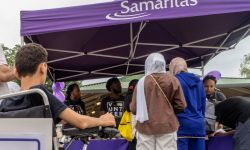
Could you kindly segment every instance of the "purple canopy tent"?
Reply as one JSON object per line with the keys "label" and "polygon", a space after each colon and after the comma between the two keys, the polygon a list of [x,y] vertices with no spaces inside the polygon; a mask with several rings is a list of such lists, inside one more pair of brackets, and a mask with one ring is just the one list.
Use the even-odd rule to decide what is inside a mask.
{"label": "purple canopy tent", "polygon": [[98,4],[54,9],[21,12],[21,35],[26,43],[34,42],[42,44],[48,50],[49,56],[49,75],[55,81],[59,81],[76,80],[111,76],[130,75],[143,73],[145,59],[151,52],[162,52],[168,64],[173,57],[180,56],[187,60],[189,66],[201,69],[208,61],[221,52],[232,49],[244,38],[249,34],[250,26],[250,0],[129,0],[131,1],[124,0]]}

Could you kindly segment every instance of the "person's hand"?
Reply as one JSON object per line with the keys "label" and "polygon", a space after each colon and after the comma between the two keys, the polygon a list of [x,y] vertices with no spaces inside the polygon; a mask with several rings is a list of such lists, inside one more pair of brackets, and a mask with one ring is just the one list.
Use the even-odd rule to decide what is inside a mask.
{"label": "person's hand", "polygon": [[210,134],[207,136],[211,137],[215,136],[217,133],[218,132],[214,132]]}
{"label": "person's hand", "polygon": [[113,115],[109,113],[107,113],[105,114],[100,116],[100,119],[102,119],[103,125],[104,126],[114,126],[115,128],[116,124],[115,119]]}
{"label": "person's hand", "polygon": [[224,126],[221,124],[219,124],[218,127],[218,129],[223,129]]}
{"label": "person's hand", "polygon": [[222,136],[226,134],[226,133],[223,129],[219,129],[217,130],[211,134],[209,135],[212,136]]}

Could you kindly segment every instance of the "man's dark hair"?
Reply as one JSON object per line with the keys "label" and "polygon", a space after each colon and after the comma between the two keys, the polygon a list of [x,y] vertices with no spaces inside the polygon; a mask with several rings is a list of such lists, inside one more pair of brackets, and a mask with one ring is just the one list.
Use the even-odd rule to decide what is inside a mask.
{"label": "man's dark hair", "polygon": [[46,62],[47,62],[48,56],[46,49],[40,45],[39,44],[31,43],[32,44],[28,44],[21,47],[18,51],[15,58],[15,66],[19,75],[19,76],[23,77],[29,75],[33,75],[36,71],[39,65],[40,64]]}
{"label": "man's dark hair", "polygon": [[75,88],[79,88],[78,84],[76,83],[72,83],[74,84],[69,85],[66,92],[66,100],[70,100],[71,94],[74,89]]}
{"label": "man's dark hair", "polygon": [[138,79],[134,79],[129,82],[128,91],[133,91],[138,82]]}
{"label": "man's dark hair", "polygon": [[106,89],[109,91],[111,91],[111,85],[116,82],[120,82],[118,78],[114,77],[110,79],[109,79],[106,84]]}
{"label": "man's dark hair", "polygon": [[216,85],[217,81],[216,78],[214,76],[210,75],[206,76],[203,80],[203,84],[204,83],[208,80],[213,80],[215,83]]}

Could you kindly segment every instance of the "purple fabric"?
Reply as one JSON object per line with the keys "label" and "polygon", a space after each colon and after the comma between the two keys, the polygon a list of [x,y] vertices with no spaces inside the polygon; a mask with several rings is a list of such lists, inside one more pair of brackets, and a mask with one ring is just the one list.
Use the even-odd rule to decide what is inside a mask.
{"label": "purple fabric", "polygon": [[122,139],[118,139],[116,140],[94,140],[90,141],[89,145],[88,146],[87,150],[127,150],[128,148],[128,142],[126,140]]}
{"label": "purple fabric", "polygon": [[[122,24],[126,24],[132,22],[138,22],[146,20],[174,19],[179,18],[220,14],[230,13],[237,12],[250,11],[250,4],[249,0],[188,0],[188,4],[183,3],[181,8],[180,4],[181,0],[176,6],[175,1],[171,0],[168,4],[163,6],[168,8],[156,10],[154,7],[154,10],[143,11],[147,7],[141,8],[142,12],[128,13],[120,13],[120,11],[126,12],[127,5],[129,7],[132,3],[139,4],[139,2],[148,2],[148,0],[130,0],[128,3],[123,1],[117,1],[105,3],[73,7],[53,9],[32,11],[21,11],[21,35],[34,35],[62,31],[91,28]],[[110,20],[106,19],[108,15],[113,16],[117,12],[124,17],[119,17],[120,18],[124,18],[125,15],[131,15],[138,16],[138,14],[143,13],[143,14],[139,16],[145,16],[145,17],[123,20]],[[122,3],[126,6],[125,9],[121,7]],[[157,4],[155,0],[151,0],[156,4]],[[150,9],[152,4],[148,5]],[[159,0],[163,2],[165,0]],[[197,5],[195,2],[193,1],[197,1]],[[190,6],[184,6],[185,4]],[[158,6],[162,8],[164,7]]]}
{"label": "purple fabric", "polygon": [[208,146],[208,150],[233,150],[233,137],[231,136],[220,136],[216,137],[213,137],[209,138]]}
{"label": "purple fabric", "polygon": [[84,145],[82,141],[80,140],[74,140],[69,147],[68,146],[67,143],[64,147],[64,148],[68,148],[67,147],[69,148],[66,150],[82,150]]}
{"label": "purple fabric", "polygon": [[[83,6],[33,11],[21,11],[21,35],[23,35],[26,43],[33,42],[41,44],[48,49],[49,57],[50,77],[58,81],[68,81],[94,78],[107,77],[114,75],[122,75],[136,73],[144,70],[144,64],[146,57],[139,57],[153,52],[157,52],[171,48],[169,46],[143,45],[143,43],[170,44],[178,45],[175,49],[162,52],[168,65],[171,59],[178,56],[188,60],[189,67],[197,67],[201,66],[201,61],[207,62],[215,52],[222,52],[224,49],[198,48],[182,47],[187,43],[195,41],[220,34],[227,33],[222,36],[194,44],[201,46],[222,46],[227,47],[236,43],[248,29],[247,28],[231,34],[233,30],[250,24],[250,0],[198,0],[196,5],[192,4],[197,0],[187,0],[191,6],[179,7],[175,4],[171,5],[174,0],[167,1],[168,8],[150,10],[146,11],[145,2],[147,2],[149,8],[151,9],[151,3],[159,2],[161,0],[145,0],[143,3],[142,0],[133,0],[128,1],[124,0],[105,3]],[[134,57],[130,62],[131,65],[127,68],[126,64],[129,58],[131,48],[130,43],[130,23],[132,23],[133,37],[135,37],[139,31],[141,20],[147,24],[140,34]],[[126,13],[120,13],[127,10],[121,8],[121,2],[127,9],[127,5],[137,6],[137,4],[142,5],[142,12]],[[95,52],[95,56],[91,55],[94,51],[108,48],[120,45],[125,45],[111,50]],[[115,16],[119,16],[124,20],[114,20]],[[103,57],[102,55],[115,56],[120,58]],[[54,61],[67,57],[72,57],[66,60]],[[104,68],[108,68],[113,66],[118,66],[111,69],[102,70]],[[230,33],[230,36],[224,43],[224,40]],[[133,48],[135,48],[136,41],[133,41]],[[101,74],[94,73],[101,69]],[[123,19],[131,16],[133,19]],[[179,4],[182,0],[175,1]],[[87,72],[85,75],[81,71]],[[132,10],[138,9],[134,7]],[[69,70],[77,70],[75,72]]]}
{"label": "purple fabric", "polygon": [[211,76],[215,77],[215,78],[217,81],[221,79],[221,73],[219,71],[215,70],[213,71],[211,71],[204,76],[206,77],[207,76]]}

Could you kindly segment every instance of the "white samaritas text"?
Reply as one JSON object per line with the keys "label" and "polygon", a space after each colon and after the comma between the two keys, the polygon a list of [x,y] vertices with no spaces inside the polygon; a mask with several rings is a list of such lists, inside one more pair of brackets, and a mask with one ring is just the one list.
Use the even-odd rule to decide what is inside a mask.
{"label": "white samaritas text", "polygon": [[124,0],[120,2],[121,10],[110,14],[106,15],[106,19],[111,20],[123,20],[140,18],[150,16],[152,12],[152,11],[157,10],[168,9],[175,8],[190,7],[195,6],[198,4],[198,0],[154,0],[156,1],[150,0],[146,1],[134,2],[129,2],[128,0]]}
{"label": "white samaritas text", "polygon": [[129,1],[125,1],[121,2],[121,6],[124,10],[121,11],[122,14],[130,13],[141,12],[151,10],[157,10],[169,8],[174,8],[183,7],[194,6],[198,4],[198,1],[196,0],[158,0],[154,1],[144,1],[135,3],[129,3]]}

